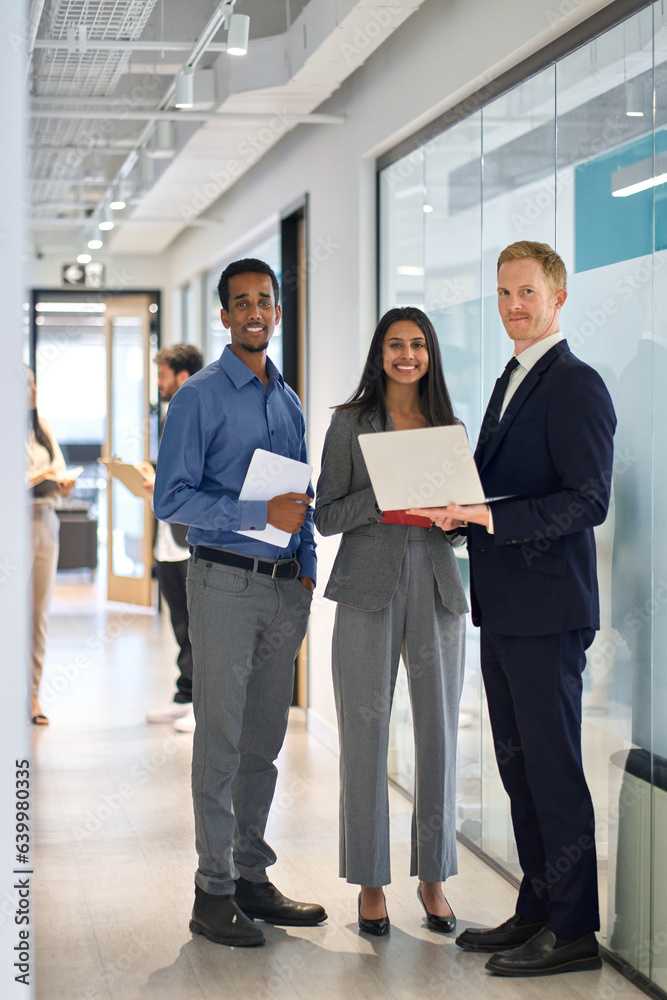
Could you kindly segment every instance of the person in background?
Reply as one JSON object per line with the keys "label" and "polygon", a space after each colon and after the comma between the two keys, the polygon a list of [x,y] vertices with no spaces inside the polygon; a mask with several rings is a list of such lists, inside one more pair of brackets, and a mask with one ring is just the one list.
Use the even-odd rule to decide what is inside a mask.
{"label": "person in background", "polygon": [[[182,732],[194,732],[195,720],[192,705],[192,650],[189,635],[189,621],[187,605],[186,583],[189,548],[186,542],[187,526],[158,521],[154,551],[161,594],[168,605],[173,632],[179,647],[177,662],[179,673],[176,683],[176,692],[172,701],[166,705],[148,712],[146,718],[149,723],[172,723],[175,730]],[[187,379],[203,368],[203,355],[195,346],[188,344],[177,344],[160,348],[154,360],[158,367],[158,388],[161,400],[168,403]],[[146,492],[152,499],[155,479],[153,467],[146,463]]]}
{"label": "person in background", "polygon": [[404,512],[379,512],[358,439],[360,434],[457,424],[445,381],[436,333],[427,315],[415,307],[389,309],[376,328],[359,386],[349,401],[336,408],[325,442],[314,517],[317,528],[324,536],[344,532],[340,548],[324,595],[337,603],[333,640],[333,675],[340,739],[340,876],[361,886],[358,903],[359,929],[376,937],[388,933],[389,923],[383,889],[390,881],[389,813],[387,775],[390,713],[401,653],[406,667],[413,715],[416,763],[410,875],[419,877],[417,892],[430,930],[448,933],[457,923],[441,884],[457,871],[455,816],[456,754],[459,703],[463,681],[466,599],[450,538],[424,518],[405,519]]}
{"label": "person in background", "polygon": [[39,689],[45,655],[49,608],[59,555],[59,520],[55,509],[61,505],[61,497],[70,495],[75,480],[65,479],[66,465],[50,424],[38,415],[36,400],[36,388],[33,370],[26,368],[29,418],[26,443],[27,463],[27,484],[32,504],[32,555],[31,578],[33,622],[30,719],[34,725],[47,725],[50,721],[42,712],[39,700]]}

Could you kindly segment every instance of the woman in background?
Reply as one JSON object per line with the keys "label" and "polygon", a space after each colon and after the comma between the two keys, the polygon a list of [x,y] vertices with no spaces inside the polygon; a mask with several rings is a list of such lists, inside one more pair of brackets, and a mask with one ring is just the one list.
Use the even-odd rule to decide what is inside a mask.
{"label": "woman in background", "polygon": [[437,336],[427,316],[415,307],[390,309],[377,325],[359,387],[348,401],[336,408],[326,437],[314,516],[315,523],[322,535],[344,534],[324,596],[337,602],[333,641],[333,674],[340,740],[340,876],[361,886],[358,903],[359,928],[368,934],[383,935],[390,929],[383,887],[390,882],[389,818],[387,768],[390,712],[401,652],[406,667],[413,717],[416,761],[410,873],[420,879],[417,891],[430,930],[451,933],[457,922],[443,892],[443,880],[456,872],[455,809],[455,762],[459,703],[463,678],[466,600],[450,538],[425,518],[407,519],[404,512],[379,512],[358,441],[359,434],[457,424],[444,379]]}
{"label": "woman in background", "polygon": [[39,701],[39,689],[45,653],[49,606],[59,554],[59,521],[56,511],[61,502],[61,496],[69,496],[75,481],[65,479],[66,466],[60,449],[54,437],[50,424],[38,415],[36,404],[36,387],[32,370],[27,368],[27,376],[29,419],[26,445],[27,455],[27,477],[32,505],[32,539],[33,543],[31,580],[33,612],[32,665],[30,718],[34,725],[47,725],[49,720],[42,712]]}

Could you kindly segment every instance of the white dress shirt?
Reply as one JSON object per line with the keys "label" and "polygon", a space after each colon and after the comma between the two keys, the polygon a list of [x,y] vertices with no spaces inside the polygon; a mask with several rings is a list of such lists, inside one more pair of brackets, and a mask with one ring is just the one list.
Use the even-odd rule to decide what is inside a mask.
{"label": "white dress shirt", "polygon": [[[534,365],[556,344],[564,339],[564,335],[559,331],[548,336],[529,347],[516,356],[519,364],[511,374],[501,409],[501,420],[510,401],[520,384]],[[490,534],[494,533],[493,519],[491,507],[489,507],[489,523],[486,529]]]}

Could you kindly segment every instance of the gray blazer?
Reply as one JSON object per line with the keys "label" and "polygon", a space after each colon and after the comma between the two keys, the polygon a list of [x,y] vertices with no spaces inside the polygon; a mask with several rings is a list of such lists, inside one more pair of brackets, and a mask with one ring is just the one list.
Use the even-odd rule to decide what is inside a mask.
{"label": "gray blazer", "polygon": [[[379,415],[357,421],[357,411],[349,409],[335,412],[325,439],[321,473],[317,486],[314,522],[320,533],[326,536],[343,532],[343,537],[325,592],[326,597],[341,604],[363,610],[372,611],[386,607],[396,590],[408,536],[408,526],[380,523],[373,490],[358,441],[359,433],[382,432]],[[424,531],[442,604],[455,614],[465,614],[468,608],[452,545],[458,538],[451,540],[439,527]]]}

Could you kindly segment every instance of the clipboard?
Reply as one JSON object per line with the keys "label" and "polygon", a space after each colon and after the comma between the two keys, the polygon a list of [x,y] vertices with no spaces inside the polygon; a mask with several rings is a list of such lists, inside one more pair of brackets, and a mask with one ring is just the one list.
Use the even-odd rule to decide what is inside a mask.
{"label": "clipboard", "polygon": [[42,498],[60,493],[59,492],[59,484],[62,482],[71,481],[75,482],[83,471],[83,465],[75,468],[66,468],[64,473],[57,477],[49,474],[45,474],[36,479],[31,488],[32,495],[36,498]]}
{"label": "clipboard", "polygon": [[148,478],[141,468],[139,464],[133,464],[125,463],[117,459],[107,459],[99,458],[98,462],[106,467],[109,475],[120,482],[136,497],[147,502],[150,498],[143,486]]}
{"label": "clipboard", "polygon": [[[305,493],[312,475],[312,466],[281,455],[256,448],[253,454],[238,500],[265,501],[289,492]],[[245,530],[236,533],[282,548],[288,547],[292,536],[288,533],[268,524],[265,529]]]}
{"label": "clipboard", "polygon": [[80,467],[66,468],[63,474],[57,477],[49,474],[45,474],[37,478],[33,484],[33,487],[42,484],[53,484],[53,492],[57,491],[58,483],[68,481],[76,481],[83,471],[85,467],[79,466]]}

